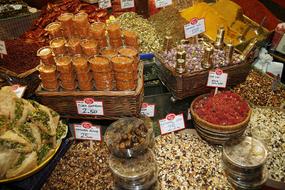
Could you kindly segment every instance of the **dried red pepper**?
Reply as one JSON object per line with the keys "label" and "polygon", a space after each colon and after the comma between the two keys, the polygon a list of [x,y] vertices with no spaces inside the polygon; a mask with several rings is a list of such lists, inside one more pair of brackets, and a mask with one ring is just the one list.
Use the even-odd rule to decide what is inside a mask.
{"label": "dried red pepper", "polygon": [[211,95],[207,97],[201,99],[195,102],[194,106],[194,110],[197,114],[198,116],[207,121],[213,124],[221,125],[225,126],[226,125],[232,125],[240,123],[245,120],[248,114],[249,110],[249,108],[248,103],[244,100],[238,95],[232,92],[228,91],[224,91],[224,92],[219,93],[215,96]]}

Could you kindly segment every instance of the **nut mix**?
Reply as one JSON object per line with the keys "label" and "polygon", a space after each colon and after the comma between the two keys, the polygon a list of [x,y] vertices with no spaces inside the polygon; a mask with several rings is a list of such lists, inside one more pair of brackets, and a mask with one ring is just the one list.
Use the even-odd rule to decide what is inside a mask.
{"label": "nut mix", "polygon": [[97,142],[93,144],[91,141],[83,141],[72,145],[71,147],[65,155],[60,161],[42,189],[44,190],[53,189],[63,190],[70,189],[77,189],[88,190],[92,189],[97,190],[104,190],[113,189],[112,174],[109,169],[107,160],[109,156],[108,150],[105,144],[101,144]]}
{"label": "nut mix", "polygon": [[154,150],[158,167],[158,182],[159,180],[161,190],[184,189],[192,190],[197,189],[234,189],[229,183],[223,171],[223,166],[221,160],[221,148],[209,145],[204,141],[200,139],[197,135],[186,133],[177,133],[172,135],[159,136],[156,140]]}
{"label": "nut mix", "polygon": [[248,100],[255,105],[260,106],[267,106],[280,107],[285,101],[285,88],[283,88],[279,85],[275,91],[272,90],[272,87],[273,79],[263,74],[260,74],[258,71],[252,70],[244,83],[240,84],[234,88],[234,92],[238,93],[239,94],[243,97]]}
{"label": "nut mix", "polygon": [[266,108],[254,108],[252,114],[251,119],[248,127],[245,133],[264,142],[268,149],[269,153],[267,164],[267,168],[269,171],[269,178],[278,181],[285,182],[285,141],[285,113],[276,109]]}

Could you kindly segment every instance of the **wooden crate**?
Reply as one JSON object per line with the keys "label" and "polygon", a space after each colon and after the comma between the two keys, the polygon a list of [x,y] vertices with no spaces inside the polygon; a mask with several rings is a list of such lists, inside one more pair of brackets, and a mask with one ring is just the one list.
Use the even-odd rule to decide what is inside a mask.
{"label": "wooden crate", "polygon": [[[179,74],[175,72],[175,70],[163,62],[163,58],[156,55],[156,65],[158,70],[157,74],[162,83],[168,88],[172,95],[175,99],[179,100],[183,99],[187,97],[194,96],[210,92],[212,88],[206,86],[207,82],[208,76],[209,71],[207,70],[199,72]],[[224,67],[222,68],[225,73],[228,73],[228,77],[227,86],[233,86],[238,84],[246,80],[247,75],[248,75],[251,68],[251,64],[247,61],[240,64]]]}
{"label": "wooden crate", "polygon": [[[143,73],[143,65],[142,62],[139,66],[139,71],[138,75],[137,86],[135,90],[131,91],[71,91],[67,91],[49,92],[42,89],[40,85],[36,92],[36,94],[42,104],[47,106],[58,112],[61,116],[65,118],[86,119],[102,119],[115,120],[123,117],[134,116],[139,116],[143,99],[144,94]],[[102,101],[103,105],[104,115],[84,115],[78,114],[77,106],[75,101],[82,100],[86,98],[91,98],[97,101]]]}

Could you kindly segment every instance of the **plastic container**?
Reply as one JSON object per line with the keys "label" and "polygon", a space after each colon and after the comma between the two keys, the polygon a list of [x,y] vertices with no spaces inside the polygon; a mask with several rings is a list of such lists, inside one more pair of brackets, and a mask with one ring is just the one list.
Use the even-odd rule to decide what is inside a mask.
{"label": "plastic container", "polygon": [[119,81],[121,80],[116,80],[116,86],[117,90],[123,91],[128,90],[134,90],[136,86],[135,82],[133,81],[135,80],[126,80],[128,81],[123,80]]}
{"label": "plastic container", "polygon": [[77,73],[77,79],[79,83],[81,83],[87,81],[91,81],[92,79],[92,73],[90,72],[86,72],[88,73]]}
{"label": "plastic container", "polygon": [[261,188],[266,181],[268,176],[267,170],[265,168],[265,164],[267,159],[268,153],[266,148],[260,141],[255,139],[251,137],[243,137],[239,138],[236,138],[228,141],[224,144],[223,149],[223,154],[222,158],[225,170],[229,180],[236,188],[241,189],[257,189]]}
{"label": "plastic container", "polygon": [[80,90],[85,91],[89,91],[93,89],[93,82],[91,77],[91,80],[85,81],[78,81],[79,87]]}
{"label": "plastic container", "polygon": [[103,38],[99,40],[96,40],[99,47],[99,48],[103,48],[108,46],[107,39],[105,38]]}
{"label": "plastic container", "polygon": [[133,68],[132,65],[134,61],[134,59],[129,57],[121,56],[115,56],[117,57],[113,57],[111,60],[113,67],[114,71],[117,72],[133,72]]}
{"label": "plastic container", "polygon": [[73,37],[69,39],[66,44],[67,49],[69,54],[73,55],[76,54],[81,54],[82,52],[81,46],[80,43],[81,42],[80,38],[74,37]]}
{"label": "plastic container", "polygon": [[88,56],[93,56],[97,54],[98,52],[98,48],[97,44],[95,40],[87,39],[85,39],[81,41],[81,45],[83,53],[87,56],[90,57]]}
{"label": "plastic container", "polygon": [[139,46],[139,42],[138,37],[136,33],[131,31],[123,31],[123,33],[125,45],[130,46]]}
{"label": "plastic container", "polygon": [[97,73],[93,73],[93,77],[95,80],[96,81],[101,81],[99,80],[106,81],[112,82],[114,78],[112,73],[110,72],[95,72]]}
{"label": "plastic container", "polygon": [[141,190],[145,190],[149,189],[154,186],[157,180],[157,165],[154,158],[154,155],[151,150],[147,150],[145,154],[137,156],[139,157],[129,159],[119,158],[113,155],[110,156],[109,161],[109,166],[113,174],[114,178],[114,183],[115,189],[121,189],[134,190],[132,189]]}
{"label": "plastic container", "polygon": [[94,39],[99,40],[106,39],[106,35],[105,37],[106,32],[106,28],[104,23],[102,22],[96,22],[92,24],[91,23],[90,30],[90,37]]}
{"label": "plastic container", "polygon": [[72,62],[77,74],[82,73],[84,74],[89,72],[90,68],[89,69],[89,65],[86,58],[83,56],[79,54],[77,54],[73,56],[72,61]]}
{"label": "plastic container", "polygon": [[42,80],[42,84],[43,88],[50,90],[56,90],[58,88],[58,84],[57,80],[49,81],[51,80]]}
{"label": "plastic container", "polygon": [[115,79],[119,81],[131,81],[129,80],[133,81],[134,80],[133,73],[134,72],[115,72]]}
{"label": "plastic container", "polygon": [[50,43],[49,43],[51,48],[52,48],[54,55],[56,55],[65,54],[66,52],[65,46],[66,40],[62,37],[57,37],[59,38],[55,38],[50,41]]}
{"label": "plastic container", "polygon": [[109,91],[114,89],[114,86],[113,81],[103,80],[95,80],[95,86],[98,91]]}
{"label": "plastic container", "polygon": [[106,131],[105,136],[105,141],[110,152],[114,155],[121,158],[133,158],[146,153],[151,145],[153,145],[154,137],[153,129],[151,125],[146,125],[143,120],[137,118],[131,117],[133,118],[123,118],[116,121],[109,126]]}
{"label": "plastic container", "polygon": [[122,46],[123,44],[123,43],[122,39],[110,39],[109,42],[111,47],[116,48],[118,48]]}
{"label": "plastic container", "polygon": [[112,70],[112,66],[108,58],[101,56],[93,56],[88,59],[89,64],[90,62],[91,70],[94,72],[111,72]]}
{"label": "plastic container", "polygon": [[74,35],[73,28],[73,22],[72,18],[75,16],[71,13],[62,13],[57,19],[62,23],[63,35],[64,37],[69,38],[73,36]]}
{"label": "plastic container", "polygon": [[88,34],[90,25],[88,21],[88,14],[83,12],[81,12],[77,13],[72,19],[73,21],[73,25],[74,33],[78,36],[83,38],[87,36]]}
{"label": "plastic container", "polygon": [[39,64],[41,65],[37,66],[37,70],[38,70],[40,74],[40,78],[43,80],[48,81],[52,81],[57,80],[57,77],[56,66],[52,65],[47,65]]}
{"label": "plastic container", "polygon": [[75,80],[70,80],[72,81],[60,81],[60,85],[64,90],[68,91],[72,91],[76,89],[77,88],[77,84]]}
{"label": "plastic container", "polygon": [[110,23],[107,27],[108,34],[110,39],[121,39],[121,33],[120,24],[118,23]]}
{"label": "plastic container", "polygon": [[51,39],[59,37],[62,37],[63,36],[61,28],[62,26],[61,22],[53,22],[49,24],[48,24],[45,29],[48,33],[49,34],[49,38]]}
{"label": "plastic container", "polygon": [[74,72],[70,72],[72,73],[60,73],[59,78],[61,81],[73,81],[76,77],[74,76],[76,76]]}
{"label": "plastic container", "polygon": [[117,56],[118,55],[118,51],[114,48],[107,47],[103,48],[100,50],[100,53],[101,55],[106,57],[110,59],[113,57]]}
{"label": "plastic container", "polygon": [[73,71],[72,64],[72,60],[70,56],[66,55],[59,55],[55,57],[56,66],[58,71],[61,73],[72,73]]}
{"label": "plastic container", "polygon": [[42,63],[48,65],[55,65],[55,62],[53,58],[52,49],[50,47],[46,46],[41,48],[37,51],[37,56],[40,57]]}

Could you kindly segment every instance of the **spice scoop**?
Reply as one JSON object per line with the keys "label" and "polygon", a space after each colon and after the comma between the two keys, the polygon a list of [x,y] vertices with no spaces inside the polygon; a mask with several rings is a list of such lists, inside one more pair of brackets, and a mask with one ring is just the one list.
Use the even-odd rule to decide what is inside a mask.
{"label": "spice scoop", "polygon": [[136,118],[122,118],[115,122],[110,125],[106,131],[105,136],[105,141],[110,152],[114,155],[121,158],[133,158],[145,153],[152,144],[154,140],[154,136],[153,129],[151,125],[146,125],[144,121],[140,119]]}

